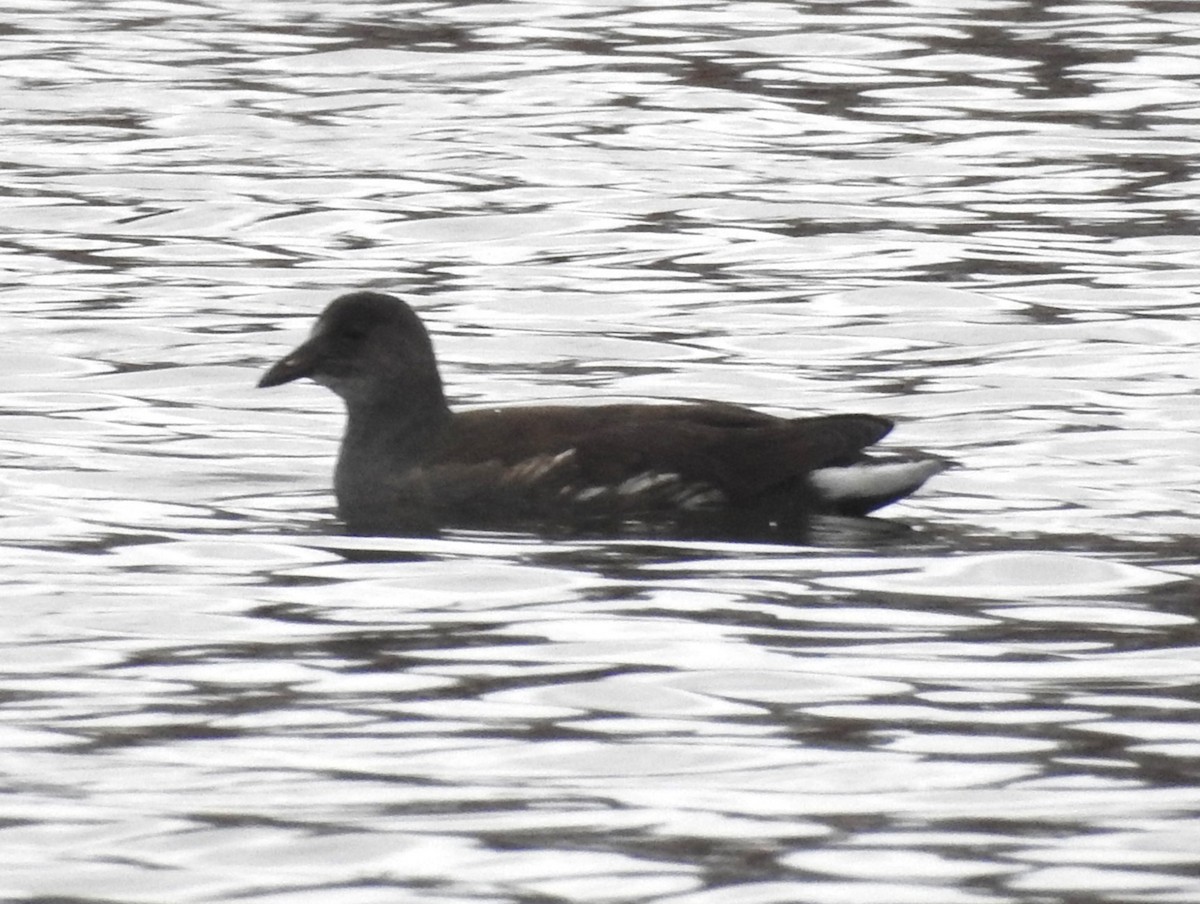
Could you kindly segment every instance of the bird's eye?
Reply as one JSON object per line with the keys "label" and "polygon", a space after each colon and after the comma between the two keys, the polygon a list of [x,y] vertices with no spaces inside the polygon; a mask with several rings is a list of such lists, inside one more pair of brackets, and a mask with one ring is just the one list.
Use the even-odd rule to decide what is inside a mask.
{"label": "bird's eye", "polygon": [[355,325],[351,325],[344,328],[341,332],[342,337],[351,341],[358,342],[366,338],[367,334],[367,330],[363,327]]}

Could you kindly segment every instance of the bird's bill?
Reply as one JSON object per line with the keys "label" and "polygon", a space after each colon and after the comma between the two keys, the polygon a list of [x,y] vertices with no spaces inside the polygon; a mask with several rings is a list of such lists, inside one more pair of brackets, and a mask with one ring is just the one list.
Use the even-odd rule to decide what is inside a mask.
{"label": "bird's bill", "polygon": [[288,383],[304,377],[311,376],[318,365],[322,356],[322,351],[315,342],[310,341],[303,344],[271,366],[256,385],[260,388],[268,388]]}

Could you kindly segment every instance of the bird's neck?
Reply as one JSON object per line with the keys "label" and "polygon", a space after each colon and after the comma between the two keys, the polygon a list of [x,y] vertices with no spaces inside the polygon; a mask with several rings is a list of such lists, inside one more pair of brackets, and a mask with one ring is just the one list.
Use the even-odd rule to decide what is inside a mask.
{"label": "bird's neck", "polygon": [[[435,450],[452,415],[439,386],[436,393],[416,394],[405,399],[391,398],[362,401],[347,406],[347,424],[335,472],[335,492],[340,510],[360,510],[386,503],[387,487],[402,484],[404,476],[424,463]],[[422,400],[414,404],[414,397]]]}

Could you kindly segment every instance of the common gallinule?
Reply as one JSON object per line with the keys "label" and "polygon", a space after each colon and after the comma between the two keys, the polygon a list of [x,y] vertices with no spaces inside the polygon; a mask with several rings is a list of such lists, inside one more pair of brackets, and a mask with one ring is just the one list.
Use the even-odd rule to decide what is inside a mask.
{"label": "common gallinule", "polygon": [[840,414],[788,419],[725,403],[538,406],[452,411],[446,401],[431,341],[419,317],[400,298],[363,290],[338,297],[322,312],[308,340],[265,372],[258,385],[271,388],[306,376],[342,397],[349,414],[333,481],[339,516],[352,528],[375,530],[427,526],[587,520],[605,522],[735,518],[768,526],[794,524],[817,512],[860,516],[910,494],[947,465],[934,459],[878,460],[861,454],[891,430],[890,420],[866,414]]}

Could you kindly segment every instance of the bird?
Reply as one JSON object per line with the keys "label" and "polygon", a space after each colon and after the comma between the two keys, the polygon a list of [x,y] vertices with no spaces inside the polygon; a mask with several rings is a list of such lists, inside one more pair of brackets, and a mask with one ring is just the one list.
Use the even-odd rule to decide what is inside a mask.
{"label": "bird", "polygon": [[612,526],[635,523],[751,523],[773,530],[798,525],[817,515],[861,517],[912,493],[949,463],[935,457],[873,458],[863,452],[891,431],[892,421],[872,414],[825,414],[788,418],[725,402],[563,404],[451,410],[428,331],[408,302],[376,291],[354,291],[336,298],[322,311],[306,340],[262,374],[258,387],[276,387],[305,377],[331,390],[343,400],[347,417],[333,478],[337,515],[353,531],[369,533],[399,533],[462,526],[575,523]]}

